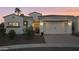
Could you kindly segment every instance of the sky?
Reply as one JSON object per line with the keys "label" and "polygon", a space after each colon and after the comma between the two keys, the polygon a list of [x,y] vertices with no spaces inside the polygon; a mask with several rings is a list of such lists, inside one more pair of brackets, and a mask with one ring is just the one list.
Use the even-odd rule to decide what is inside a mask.
{"label": "sky", "polygon": [[[26,15],[27,15],[32,12],[38,12],[43,14],[44,15],[71,15],[78,16],[79,14],[79,7],[19,7],[22,12],[20,13],[22,13]],[[0,23],[4,21],[3,16],[4,16],[14,13],[16,7],[0,7]]]}

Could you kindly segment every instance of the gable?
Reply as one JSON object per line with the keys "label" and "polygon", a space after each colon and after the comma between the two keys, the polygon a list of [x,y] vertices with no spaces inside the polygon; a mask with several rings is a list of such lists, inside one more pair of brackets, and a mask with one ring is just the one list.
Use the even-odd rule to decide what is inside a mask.
{"label": "gable", "polygon": [[30,16],[34,19],[38,19],[38,16],[42,16],[42,14],[37,12],[33,12],[28,15]]}
{"label": "gable", "polygon": [[16,19],[20,19],[21,18],[22,20],[22,17],[19,16],[14,14],[11,14],[3,17],[6,21],[6,19],[9,20]]}
{"label": "gable", "polygon": [[11,14],[3,17],[4,18],[12,16],[19,16],[15,14]]}
{"label": "gable", "polygon": [[28,15],[31,15],[35,14],[38,15],[42,15],[42,14],[37,12],[33,12]]}

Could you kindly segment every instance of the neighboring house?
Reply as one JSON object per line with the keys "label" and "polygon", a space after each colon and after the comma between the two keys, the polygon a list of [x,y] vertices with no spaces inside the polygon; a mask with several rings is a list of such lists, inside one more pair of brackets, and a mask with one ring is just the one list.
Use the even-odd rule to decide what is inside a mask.
{"label": "neighboring house", "polygon": [[24,14],[24,16],[20,16],[15,14],[11,14],[6,16],[4,16],[5,23],[4,21],[4,26],[6,29],[6,33],[7,33],[11,30],[16,30],[14,31],[18,34],[22,34],[25,32],[23,31],[26,27],[27,24],[28,27],[33,26],[33,31],[34,29],[35,33],[39,33],[39,35],[42,31],[44,34],[72,34],[72,32],[78,32],[79,30],[79,19],[78,21],[79,17],[72,16],[68,15],[41,15],[43,14],[36,12],[32,12],[34,13],[30,13],[29,16],[25,16]]}

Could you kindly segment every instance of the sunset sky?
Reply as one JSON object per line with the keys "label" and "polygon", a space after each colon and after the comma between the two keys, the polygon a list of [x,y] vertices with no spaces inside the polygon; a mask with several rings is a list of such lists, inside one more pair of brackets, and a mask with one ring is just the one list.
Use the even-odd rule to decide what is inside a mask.
{"label": "sunset sky", "polygon": [[[72,15],[76,16],[79,15],[79,7],[19,7],[21,10],[23,14],[27,15],[32,12],[39,12],[43,14],[44,15]],[[4,16],[14,13],[14,9],[17,7],[0,7],[0,23],[3,22],[3,16]]]}

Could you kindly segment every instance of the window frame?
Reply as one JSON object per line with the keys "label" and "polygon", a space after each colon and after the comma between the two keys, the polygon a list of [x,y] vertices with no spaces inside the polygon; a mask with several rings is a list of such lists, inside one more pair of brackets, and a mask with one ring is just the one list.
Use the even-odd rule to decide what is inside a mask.
{"label": "window frame", "polygon": [[[9,22],[8,23],[8,26],[6,27],[11,28],[19,28],[20,27],[20,23],[18,22]],[[14,24],[18,23],[18,26],[13,26],[13,25],[13,23],[16,23]],[[10,23],[12,24],[11,26],[9,23]]]}

